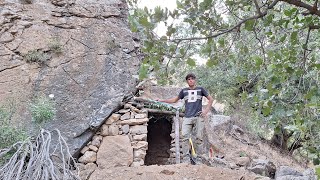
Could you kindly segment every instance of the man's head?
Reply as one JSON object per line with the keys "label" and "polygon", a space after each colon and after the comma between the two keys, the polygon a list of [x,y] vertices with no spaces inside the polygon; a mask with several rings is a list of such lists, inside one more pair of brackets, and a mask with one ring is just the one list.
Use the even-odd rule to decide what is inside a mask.
{"label": "man's head", "polygon": [[186,78],[185,78],[187,82],[187,84],[188,84],[190,88],[194,88],[196,85],[196,78],[195,74],[191,73],[190,73],[188,74],[187,74]]}

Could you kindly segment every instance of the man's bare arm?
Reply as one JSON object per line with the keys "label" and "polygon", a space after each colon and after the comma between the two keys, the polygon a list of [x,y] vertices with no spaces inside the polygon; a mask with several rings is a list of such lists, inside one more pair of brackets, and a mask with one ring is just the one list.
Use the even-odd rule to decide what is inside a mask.
{"label": "man's bare arm", "polygon": [[168,103],[176,103],[179,99],[179,98],[177,95],[176,97],[168,99],[160,99],[157,101]]}
{"label": "man's bare arm", "polygon": [[212,106],[213,100],[212,95],[211,97],[210,95],[206,97],[209,101],[207,105],[202,114],[202,116],[206,116],[210,110]]}

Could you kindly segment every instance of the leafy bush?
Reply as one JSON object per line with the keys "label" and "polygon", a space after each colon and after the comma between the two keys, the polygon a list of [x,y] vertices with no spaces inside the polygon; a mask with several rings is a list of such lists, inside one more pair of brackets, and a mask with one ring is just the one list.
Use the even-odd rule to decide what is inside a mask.
{"label": "leafy bush", "polygon": [[26,135],[26,133],[24,129],[16,127],[13,126],[11,122],[11,117],[14,111],[14,107],[12,106],[1,106],[0,109],[0,149],[9,146],[18,141],[21,140],[25,139]]}
{"label": "leafy bush", "polygon": [[316,174],[319,180],[320,178],[320,165],[319,165],[315,167]]}
{"label": "leafy bush", "polygon": [[57,38],[53,38],[49,43],[49,49],[54,53],[59,54],[63,52],[63,45],[61,43]]}
{"label": "leafy bush", "polygon": [[46,62],[49,58],[49,56],[45,53],[41,51],[35,50],[31,50],[33,51],[29,51],[25,56],[26,62],[31,63],[35,62],[40,64],[41,65],[45,64]]}
{"label": "leafy bush", "polygon": [[[27,138],[27,134],[25,130],[25,129],[18,127],[13,126],[11,122],[10,123],[12,112],[13,114],[13,110],[14,109],[2,106],[0,108],[0,149],[3,149],[10,146],[19,141],[22,141],[26,139]],[[10,159],[10,154],[11,156],[10,152],[9,154],[5,156],[0,158],[0,165],[8,159]]]}
{"label": "leafy bush", "polygon": [[54,106],[51,100],[44,96],[40,96],[35,99],[34,102],[30,104],[31,116],[32,114],[33,121],[40,124],[41,123],[46,122],[52,119],[53,119],[54,115],[55,115]]}

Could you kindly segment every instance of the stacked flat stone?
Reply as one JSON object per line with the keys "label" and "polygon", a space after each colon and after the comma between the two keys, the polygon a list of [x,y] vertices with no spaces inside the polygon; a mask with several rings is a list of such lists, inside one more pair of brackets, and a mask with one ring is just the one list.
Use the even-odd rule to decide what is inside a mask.
{"label": "stacked flat stone", "polygon": [[[130,104],[125,104],[124,108],[112,114],[101,127],[101,128],[88,144],[81,150],[81,156],[78,161],[83,164],[94,163],[101,167],[130,166],[140,166],[144,165],[145,156],[148,148],[147,135],[147,126],[149,121],[147,111],[141,110]],[[118,149],[118,152],[113,152],[112,149]]]}

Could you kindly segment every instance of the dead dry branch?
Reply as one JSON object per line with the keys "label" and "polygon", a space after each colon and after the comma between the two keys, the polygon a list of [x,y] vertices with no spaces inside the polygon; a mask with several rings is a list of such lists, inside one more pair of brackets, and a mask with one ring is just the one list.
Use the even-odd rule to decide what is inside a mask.
{"label": "dead dry branch", "polygon": [[[15,150],[15,152],[8,162],[1,167],[0,172],[0,179],[7,179],[26,180],[30,179],[35,180],[62,180],[75,180],[79,179],[79,176],[74,174],[74,172],[78,172],[75,162],[69,151],[66,141],[62,137],[58,129],[51,132],[46,130],[42,129],[39,135],[34,141],[28,140],[24,142],[20,142],[15,144],[9,148],[5,150],[0,151],[0,158],[8,153],[13,150]],[[52,136],[53,132],[58,137],[56,142],[53,141]]]}

